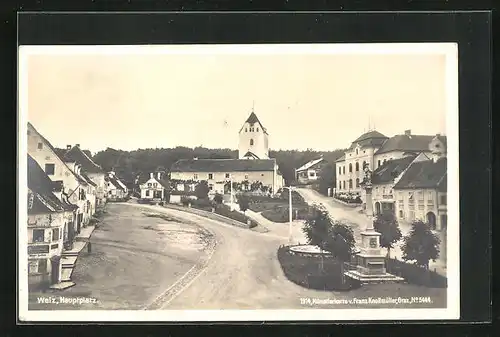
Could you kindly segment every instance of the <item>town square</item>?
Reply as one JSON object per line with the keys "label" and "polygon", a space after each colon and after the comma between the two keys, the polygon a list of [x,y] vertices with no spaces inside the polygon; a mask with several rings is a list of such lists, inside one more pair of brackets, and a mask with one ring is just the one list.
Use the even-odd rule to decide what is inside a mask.
{"label": "town square", "polygon": [[[447,131],[445,55],[387,54],[286,55],[211,53],[113,55],[97,54],[30,55],[28,76],[29,106],[24,127],[27,200],[27,225],[22,222],[27,257],[22,266],[27,265],[28,310],[222,310],[321,309],[432,309],[449,307],[449,263],[456,263],[448,234],[448,225],[456,227],[450,205],[448,158],[451,141]],[[325,85],[306,90],[321,80]]]}

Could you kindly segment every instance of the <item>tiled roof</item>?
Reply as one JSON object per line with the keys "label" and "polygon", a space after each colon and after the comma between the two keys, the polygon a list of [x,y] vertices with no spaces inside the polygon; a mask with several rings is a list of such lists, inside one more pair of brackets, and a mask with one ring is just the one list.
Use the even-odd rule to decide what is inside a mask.
{"label": "tiled roof", "polygon": [[[259,124],[261,127],[264,133],[268,135],[267,130],[262,124],[254,112],[252,110],[252,112],[249,116],[245,122],[246,123],[255,124]],[[243,130],[243,125],[241,129],[240,128],[240,133],[242,128]]]}
{"label": "tiled roof", "polygon": [[373,130],[365,133],[359,137],[354,141],[352,143],[349,149],[351,149],[355,148],[358,144],[362,147],[378,147],[382,145],[388,138],[388,137],[377,131]]}
{"label": "tiled roof", "polygon": [[117,177],[112,176],[108,176],[109,182],[111,182],[116,188],[124,191],[124,190],[120,184],[118,182],[116,178]]}
{"label": "tiled roof", "polygon": [[53,192],[56,187],[54,183],[45,173],[35,160],[28,154],[27,160],[28,158],[28,188],[31,194],[28,201],[28,206],[32,205],[27,211],[32,214],[52,212],[59,212],[73,210],[72,206],[63,202],[56,197]]}
{"label": "tiled roof", "polygon": [[447,162],[446,158],[441,158],[435,164],[433,160],[418,161],[411,164],[411,165],[403,175],[399,181],[395,184],[394,189],[416,189],[446,187]]}
{"label": "tiled roof", "polygon": [[273,171],[276,163],[274,159],[256,159],[252,160],[244,159],[198,159],[196,160],[180,160],[174,163],[171,168],[170,172],[235,172],[258,171]]}
{"label": "tiled roof", "polygon": [[306,170],[323,161],[325,160],[322,158],[317,158],[319,159],[312,160],[303,165],[297,169],[296,170],[297,172]]}
{"label": "tiled roof", "polygon": [[344,154],[335,161],[337,162],[345,161],[345,154]]}
{"label": "tiled roof", "polygon": [[65,153],[64,158],[70,160],[74,161],[81,165],[83,170],[89,173],[104,173],[101,167],[94,162],[77,146],[73,146],[72,148]]}
{"label": "tiled roof", "polygon": [[380,154],[393,151],[399,151],[422,152],[429,152],[429,145],[432,140],[435,136],[421,135],[396,135],[386,141],[379,149],[375,154]]}
{"label": "tiled roof", "polygon": [[97,186],[97,184],[92,181],[84,172],[82,172],[80,173],[82,177],[86,180],[87,183],[93,186]]}
{"label": "tiled roof", "polygon": [[387,161],[386,163],[379,167],[373,172],[372,181],[373,184],[383,184],[392,182],[395,178],[401,174],[411,163],[415,158],[415,156],[406,157]]}

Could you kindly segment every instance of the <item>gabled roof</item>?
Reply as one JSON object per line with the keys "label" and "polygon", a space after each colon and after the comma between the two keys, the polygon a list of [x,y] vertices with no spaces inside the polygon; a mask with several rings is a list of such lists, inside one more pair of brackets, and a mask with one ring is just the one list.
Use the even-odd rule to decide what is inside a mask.
{"label": "gabled roof", "polygon": [[396,135],[390,138],[377,150],[375,154],[380,154],[395,151],[423,152],[429,152],[429,145],[432,140],[435,136],[423,135],[405,135]]}
{"label": "gabled roof", "polygon": [[265,134],[268,134],[267,130],[262,124],[254,112],[252,111],[251,113],[241,128],[240,131],[241,132],[244,127],[245,124],[248,123],[252,125],[253,124],[259,124],[261,128]]}
{"label": "gabled roof", "polygon": [[242,157],[251,157],[255,159],[259,159],[259,157],[252,152],[250,151],[249,151]]}
{"label": "gabled roof", "polygon": [[28,181],[28,188],[30,192],[28,203],[28,213],[34,214],[56,212],[70,211],[73,209],[72,205],[67,204],[58,199],[53,192],[56,187],[56,185],[45,173],[35,160],[29,155],[27,155]]}
{"label": "gabled roof", "polygon": [[314,166],[315,165],[324,161],[324,158],[320,157],[322,158],[315,159],[308,162],[297,169],[296,168],[296,172],[298,172],[306,170]]}
{"label": "gabled roof", "polygon": [[76,162],[82,166],[82,169],[88,173],[104,173],[103,169],[92,160],[85,152],[81,150],[79,146],[73,146],[70,150],[66,151],[65,156],[64,154],[64,159],[71,160]]}
{"label": "gabled roof", "polygon": [[124,188],[121,186],[116,178],[117,177],[112,176],[108,176],[109,182],[113,184],[116,188],[121,190],[124,191]]}
{"label": "gabled roof", "polygon": [[80,173],[83,178],[84,178],[87,183],[93,186],[97,186],[97,184],[92,181],[84,172],[82,172]]}
{"label": "gabled roof", "polygon": [[170,171],[173,172],[208,172],[206,173],[215,172],[228,172],[226,173],[235,172],[258,171],[274,171],[275,166],[276,164],[275,159],[257,159],[253,160],[243,159],[204,159],[188,160],[184,159],[178,161],[173,164]]}
{"label": "gabled roof", "polygon": [[38,132],[30,122],[28,122],[28,129],[30,129],[38,135],[49,149],[51,149],[54,153],[59,159],[74,176],[80,184],[87,184],[87,183],[84,179],[84,178],[77,174],[72,170],[69,167],[66,163],[71,161],[63,159],[58,153],[59,152],[60,154],[60,150],[54,148],[52,144]]}
{"label": "gabled roof", "polygon": [[370,131],[363,134],[354,141],[351,144],[351,145],[349,149],[353,149],[357,147],[358,145],[363,148],[364,147],[379,147],[389,138],[376,130],[372,130],[374,131]]}
{"label": "gabled roof", "polygon": [[394,189],[419,189],[430,188],[434,189],[446,187],[447,162],[446,158],[441,158],[436,162],[429,160],[413,162],[408,168],[399,181],[395,184]]}
{"label": "gabled roof", "polygon": [[386,163],[379,167],[373,172],[372,179],[372,184],[384,184],[393,182],[395,178],[401,174],[412,162],[416,156],[410,156],[402,158],[387,161]]}
{"label": "gabled roof", "polygon": [[343,155],[339,157],[336,161],[337,162],[345,161],[345,154],[343,154]]}

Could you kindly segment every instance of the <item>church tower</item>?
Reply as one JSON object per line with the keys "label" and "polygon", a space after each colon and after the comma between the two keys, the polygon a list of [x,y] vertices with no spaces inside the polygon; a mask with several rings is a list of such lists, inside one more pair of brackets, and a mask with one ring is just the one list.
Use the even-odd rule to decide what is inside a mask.
{"label": "church tower", "polygon": [[266,129],[261,123],[254,112],[252,112],[243,125],[239,132],[239,159],[269,159],[268,137],[269,137]]}

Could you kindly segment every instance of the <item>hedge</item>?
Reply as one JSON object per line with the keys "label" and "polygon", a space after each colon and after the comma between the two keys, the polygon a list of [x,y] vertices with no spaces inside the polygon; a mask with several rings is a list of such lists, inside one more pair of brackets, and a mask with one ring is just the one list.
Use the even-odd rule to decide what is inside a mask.
{"label": "hedge", "polygon": [[361,286],[360,282],[344,277],[344,283],[342,283],[341,262],[329,257],[323,257],[323,271],[320,270],[321,257],[317,257],[305,256],[291,253],[288,246],[281,246],[277,252],[278,260],[285,275],[289,280],[301,286],[312,289],[321,290],[329,290],[344,291],[353,289]]}
{"label": "hedge", "polygon": [[246,224],[248,223],[248,220],[250,220],[250,228],[254,228],[257,224],[244,214],[240,212],[235,210],[231,211],[230,207],[226,205],[218,205],[215,209],[215,213]]}
{"label": "hedge", "polygon": [[[281,222],[289,222],[289,209],[288,205],[280,205],[273,207],[275,208],[262,211],[261,215],[265,218],[271,221],[280,223]],[[293,212],[292,216],[293,220],[306,220],[310,213],[310,207],[303,205],[301,206],[292,206],[292,212]]]}
{"label": "hedge", "polygon": [[391,273],[404,278],[407,282],[412,284],[424,286],[432,288],[447,288],[447,278],[431,270],[426,269],[417,265],[391,258],[386,260],[386,266],[387,272]]}

